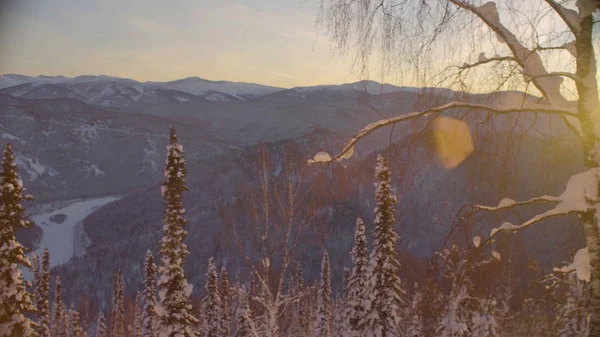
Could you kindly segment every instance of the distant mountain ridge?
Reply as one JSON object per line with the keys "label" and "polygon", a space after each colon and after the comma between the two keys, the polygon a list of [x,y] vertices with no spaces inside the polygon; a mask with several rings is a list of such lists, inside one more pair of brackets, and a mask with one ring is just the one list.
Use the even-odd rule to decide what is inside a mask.
{"label": "distant mountain ridge", "polygon": [[[297,87],[289,89],[245,82],[215,81],[194,77],[165,82],[148,81],[142,82],[131,79],[101,75],[83,75],[72,78],[61,76],[39,76],[35,77],[17,74],[6,74],[0,77],[0,92],[16,97],[35,99],[70,98],[106,107],[127,108],[139,102],[155,102],[147,96],[157,95],[165,95],[160,91],[168,91],[175,94],[183,93],[200,97],[213,102],[239,103],[278,93],[304,96],[325,91],[335,94],[345,93],[362,92],[372,95],[387,94],[400,91],[418,92],[419,88],[402,87],[370,81],[365,81],[336,85],[322,85],[306,87]],[[170,95],[170,100],[189,101],[188,98],[178,99],[181,95]]]}

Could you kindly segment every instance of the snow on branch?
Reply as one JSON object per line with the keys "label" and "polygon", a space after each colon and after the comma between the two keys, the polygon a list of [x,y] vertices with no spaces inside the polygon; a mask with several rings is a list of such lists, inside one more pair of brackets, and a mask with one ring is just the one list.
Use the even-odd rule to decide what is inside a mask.
{"label": "snow on branch", "polygon": [[517,202],[511,199],[505,198],[501,200],[498,206],[494,207],[493,206],[477,205],[473,206],[477,209],[489,211],[496,211],[503,210],[516,207],[518,206],[527,205],[539,202],[552,202],[557,203],[562,201],[559,197],[544,195],[542,196],[533,198],[526,201]]}
{"label": "snow on branch", "polygon": [[479,206],[480,209],[496,210],[509,208],[518,205],[522,205],[539,201],[546,201],[559,202],[554,208],[535,216],[519,225],[514,225],[506,222],[499,227],[491,230],[490,239],[501,231],[518,231],[549,218],[573,214],[580,214],[594,207],[598,202],[598,184],[600,180],[600,168],[592,168],[588,170],[573,176],[568,180],[565,190],[558,198],[545,196],[532,199],[528,201],[519,203],[503,200],[498,207],[491,207]]}
{"label": "snow on branch", "polygon": [[575,272],[578,278],[583,281],[590,282],[591,276],[591,267],[589,259],[589,251],[587,247],[578,250],[575,255],[573,261],[570,265],[559,268],[554,268],[554,272],[559,272],[566,273]]}
{"label": "snow on branch", "polygon": [[357,142],[371,133],[376,130],[386,126],[424,116],[434,113],[442,113],[448,110],[457,109],[467,109],[482,110],[501,115],[516,113],[524,113],[531,112],[564,115],[569,116],[576,116],[576,112],[572,110],[548,108],[544,107],[520,108],[502,109],[483,104],[477,104],[454,101],[428,110],[410,113],[400,116],[389,118],[385,118],[366,126],[346,142],[339,154],[331,158],[329,154],[325,152],[320,152],[316,154],[314,158],[308,161],[309,164],[320,163],[328,163],[336,160],[347,159],[351,157],[354,152],[354,147]]}
{"label": "snow on branch", "polygon": [[552,76],[547,76],[548,72],[545,68],[539,53],[524,46],[519,40],[516,35],[500,22],[500,18],[495,2],[488,2],[480,6],[476,6],[463,0],[449,0],[450,2],[459,7],[469,11],[481,19],[497,36],[499,41],[507,45],[514,57],[516,61],[522,69],[524,73],[533,78],[532,82],[545,98],[553,104],[565,106],[569,103],[560,90],[562,81],[562,77]]}

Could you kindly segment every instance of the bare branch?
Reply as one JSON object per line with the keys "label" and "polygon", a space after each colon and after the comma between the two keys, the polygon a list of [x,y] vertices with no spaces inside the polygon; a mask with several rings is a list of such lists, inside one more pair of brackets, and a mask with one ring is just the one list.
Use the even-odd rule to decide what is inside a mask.
{"label": "bare branch", "polygon": [[501,56],[498,56],[494,57],[483,60],[477,62],[472,64],[468,64],[466,63],[462,65],[459,69],[463,70],[476,67],[480,65],[481,65],[493,62],[511,61],[515,61],[517,60],[513,57],[509,56],[499,57]]}
{"label": "bare branch", "polygon": [[356,143],[361,139],[376,130],[386,126],[420,117],[425,116],[431,113],[442,113],[452,109],[467,109],[482,110],[494,113],[500,115],[516,113],[524,113],[531,112],[552,114],[572,116],[576,116],[576,112],[568,110],[555,109],[542,107],[527,108],[500,109],[488,105],[467,103],[463,102],[451,102],[447,104],[420,112],[414,112],[399,116],[390,118],[382,119],[374,123],[368,125],[346,142],[340,153],[335,156],[328,161],[320,161],[320,163],[325,163],[343,158],[352,151]]}
{"label": "bare branch", "polygon": [[499,205],[495,207],[482,205],[474,205],[473,207],[480,210],[492,211],[496,211],[508,209],[520,206],[527,205],[539,202],[550,202],[557,203],[561,201],[561,199],[553,196],[544,195],[542,196],[533,198],[525,201],[517,202],[508,199],[504,199]]}
{"label": "bare branch", "polygon": [[[489,2],[481,6],[475,6],[462,0],[448,0],[455,5],[469,11],[481,19],[498,37],[502,41],[507,45],[517,62],[524,72],[528,74],[532,77],[536,77],[548,73],[544,66],[540,56],[535,50],[531,50],[524,46],[512,32],[502,24],[494,2]],[[568,103],[560,91],[560,83],[548,77],[537,78],[532,81],[535,86],[542,94],[547,99],[551,102],[564,106]]]}
{"label": "bare branch", "polygon": [[577,34],[580,31],[581,27],[579,23],[579,14],[575,11],[571,9],[566,8],[560,4],[553,0],[544,0],[548,5],[554,9],[554,10],[561,18],[569,28],[573,34]]}

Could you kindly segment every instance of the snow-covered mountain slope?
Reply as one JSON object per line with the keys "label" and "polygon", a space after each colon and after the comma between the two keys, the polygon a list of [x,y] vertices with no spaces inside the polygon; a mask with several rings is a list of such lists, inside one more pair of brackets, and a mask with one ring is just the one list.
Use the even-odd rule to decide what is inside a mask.
{"label": "snow-covered mountain slope", "polygon": [[39,201],[123,193],[160,178],[164,159],[158,152],[166,146],[169,124],[177,125],[181,139],[188,139],[194,146],[189,149],[190,161],[209,157],[229,149],[229,144],[211,130],[210,125],[203,125],[199,120],[189,120],[184,123],[171,119],[143,114],[109,110],[75,100],[65,99],[23,99],[0,94],[0,136],[2,143],[10,141],[14,146],[21,174],[28,189]]}
{"label": "snow-covered mountain slope", "polygon": [[[210,95],[216,93],[222,93],[236,98],[242,101],[266,95],[278,91],[282,90],[282,88],[273,87],[250,83],[237,82],[219,81],[212,81],[196,77],[189,77],[184,79],[164,83],[152,82],[152,83],[163,89],[175,90],[189,93],[195,95],[202,96],[209,99]],[[214,97],[218,100],[221,100],[221,98]]]}
{"label": "snow-covered mountain slope", "polygon": [[[17,97],[25,95],[29,98],[37,99],[48,98],[69,98],[78,99],[86,102],[108,107],[125,108],[132,106],[148,91],[154,92],[158,90],[180,92],[190,95],[199,96],[211,101],[224,102],[239,102],[253,99],[284,89],[257,84],[223,81],[212,81],[194,77],[168,82],[140,82],[130,79],[106,76],[93,76],[87,75],[71,78],[60,76],[53,77],[47,76],[34,77],[15,74],[7,74],[0,77],[0,88],[2,92]],[[41,85],[50,85],[54,88],[63,88],[79,95],[70,97],[63,92],[58,92],[53,95],[38,95],[33,90]],[[180,101],[185,102],[185,95],[179,94]]]}

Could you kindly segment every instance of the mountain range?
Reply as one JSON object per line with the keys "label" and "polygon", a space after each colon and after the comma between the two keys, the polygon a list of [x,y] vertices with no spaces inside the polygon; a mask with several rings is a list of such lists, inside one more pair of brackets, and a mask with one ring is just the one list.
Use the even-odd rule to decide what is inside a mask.
{"label": "mountain range", "polygon": [[[53,262],[71,296],[85,291],[108,298],[113,268],[123,268],[126,284],[140,281],[140,264],[147,249],[155,250],[160,234],[162,211],[160,192],[169,125],[176,125],[188,165],[188,192],[186,199],[192,253],[187,271],[196,289],[202,285],[207,257],[214,255],[221,264],[229,264],[232,275],[243,269],[227,226],[232,221],[241,224],[251,223],[247,207],[260,185],[258,166],[267,152],[270,179],[277,181],[291,168],[302,168],[303,185],[310,197],[320,199],[315,226],[308,234],[315,238],[298,252],[309,278],[318,275],[322,247],[327,247],[338,268],[346,264],[354,221],[358,215],[370,220],[372,209],[372,183],[374,155],[382,151],[391,156],[392,171],[396,173],[395,189],[399,195],[399,229],[406,252],[426,257],[439,248],[456,213],[464,203],[497,203],[502,197],[525,198],[541,193],[558,193],[570,175],[579,170],[575,139],[560,118],[541,114],[522,116],[499,116],[453,111],[447,115],[465,120],[471,131],[476,151],[455,170],[447,170],[437,162],[429,127],[434,116],[401,124],[368,137],[357,146],[355,156],[338,167],[306,166],[306,161],[321,149],[333,153],[362,127],[377,120],[460,99],[497,106],[539,104],[536,98],[513,92],[471,95],[446,89],[400,87],[371,81],[286,89],[255,84],[205,80],[195,77],[169,82],[144,82],[107,76],[51,77],[8,74],[0,77],[0,138],[13,144],[26,189],[37,199],[28,207],[39,226],[19,236],[35,250],[52,235],[66,235],[55,226],[68,226],[68,241],[55,246],[73,245],[67,252],[61,249],[62,260]],[[84,203],[95,208],[73,210]],[[567,155],[575,159],[566,162],[560,158]],[[105,204],[88,200],[107,200]],[[490,225],[488,218],[481,226]]]}

